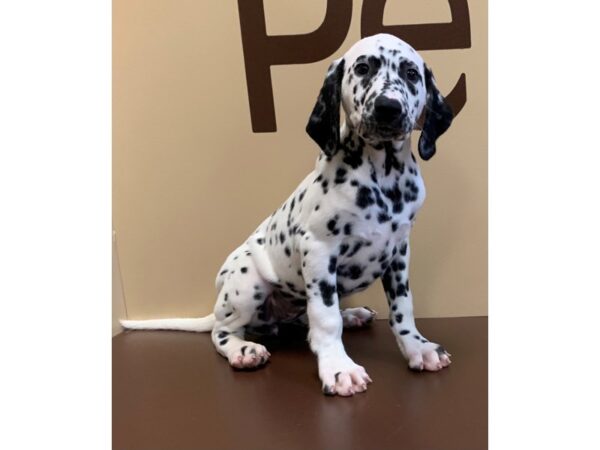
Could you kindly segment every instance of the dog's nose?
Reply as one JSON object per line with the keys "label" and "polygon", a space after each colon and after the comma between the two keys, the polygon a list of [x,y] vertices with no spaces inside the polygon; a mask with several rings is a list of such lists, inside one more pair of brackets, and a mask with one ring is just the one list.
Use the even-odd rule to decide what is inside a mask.
{"label": "dog's nose", "polygon": [[404,117],[404,113],[402,106],[398,100],[393,99],[383,96],[378,96],[374,104],[374,108],[375,116],[376,120],[380,123],[391,124]]}

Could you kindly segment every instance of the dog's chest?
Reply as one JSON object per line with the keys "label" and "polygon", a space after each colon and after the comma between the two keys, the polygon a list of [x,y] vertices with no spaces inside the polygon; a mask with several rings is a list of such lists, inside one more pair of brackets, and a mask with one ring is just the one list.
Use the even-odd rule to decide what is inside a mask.
{"label": "dog's chest", "polygon": [[416,171],[411,170],[403,176],[398,177],[387,183],[374,183],[365,184],[371,195],[364,194],[364,202],[358,201],[352,215],[355,219],[347,229],[347,233],[340,248],[337,268],[338,288],[343,295],[364,289],[384,273],[394,257],[406,244],[416,213],[424,201],[425,193],[423,181]]}

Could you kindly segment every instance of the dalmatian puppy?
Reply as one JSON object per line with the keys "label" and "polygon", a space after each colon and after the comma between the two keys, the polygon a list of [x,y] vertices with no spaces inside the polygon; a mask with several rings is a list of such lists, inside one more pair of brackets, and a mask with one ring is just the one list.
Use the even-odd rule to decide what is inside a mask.
{"label": "dalmatian puppy", "polygon": [[[228,257],[218,273],[216,284],[218,295],[213,315],[197,319],[175,319],[122,322],[125,328],[211,331],[215,349],[237,369],[255,368],[265,364],[271,355],[264,346],[246,339],[248,332],[275,333],[280,322],[301,322],[309,325],[308,341],[317,358],[319,375],[324,394],[346,396],[365,391],[371,380],[366,370],[347,355],[341,338],[343,327],[366,325],[375,315],[369,308],[340,309],[340,299],[365,289],[381,278],[389,305],[389,323],[400,349],[412,370],[438,371],[450,364],[449,354],[439,344],[426,340],[415,325],[412,294],[409,285],[409,234],[418,211],[425,199],[425,188],[417,162],[411,151],[411,134],[422,114],[424,118],[418,149],[421,159],[428,160],[436,153],[436,139],[449,128],[453,117],[452,111],[437,88],[431,71],[411,46],[391,34],[378,34],[359,41],[342,57],[331,64],[305,130],[321,149],[315,168],[280,207],[261,223],[251,236]],[[340,106],[345,120],[340,123]]]}

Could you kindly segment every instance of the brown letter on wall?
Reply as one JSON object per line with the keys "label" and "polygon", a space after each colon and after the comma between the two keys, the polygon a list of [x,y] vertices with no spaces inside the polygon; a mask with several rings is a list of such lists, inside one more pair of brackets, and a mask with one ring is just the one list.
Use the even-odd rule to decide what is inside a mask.
{"label": "brown letter on wall", "polygon": [[[452,17],[452,21],[448,23],[394,25],[384,26],[383,21],[384,9],[387,0],[363,0],[361,23],[361,38],[379,33],[388,33],[396,36],[411,44],[417,50],[433,50],[467,48],[471,48],[470,19],[467,0],[448,0]],[[456,117],[466,103],[466,78],[464,72],[450,93],[446,97]]]}
{"label": "brown letter on wall", "polygon": [[308,34],[267,36],[263,0],[238,0],[242,41],[252,127],[254,132],[276,132],[276,123],[270,66],[275,65],[312,63],[328,57],[338,49],[346,37],[350,24],[352,12],[352,0],[327,0],[326,14],[323,22],[316,30]]}

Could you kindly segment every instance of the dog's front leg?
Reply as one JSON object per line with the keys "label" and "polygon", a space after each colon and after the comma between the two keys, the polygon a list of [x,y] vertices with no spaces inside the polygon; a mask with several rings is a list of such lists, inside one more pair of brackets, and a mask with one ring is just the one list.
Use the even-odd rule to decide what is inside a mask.
{"label": "dog's front leg", "polygon": [[412,294],[409,287],[408,271],[410,252],[408,240],[398,245],[392,261],[383,276],[382,280],[390,308],[389,315],[389,324],[395,336],[401,351],[407,360],[410,368],[414,370],[422,370],[437,371],[447,366],[451,363],[448,352],[440,345],[429,341],[423,337],[416,327],[413,312],[413,305]]}
{"label": "dog's front leg", "polygon": [[309,322],[309,333],[308,338],[312,351],[317,355],[318,361],[319,376],[322,382],[323,392],[328,395],[336,395],[349,396],[367,390],[367,383],[372,381],[363,367],[355,364],[345,351],[342,341],[343,322],[340,311],[336,282],[337,245],[327,242],[320,242],[310,236],[302,246],[302,271],[307,289],[307,314]]}

